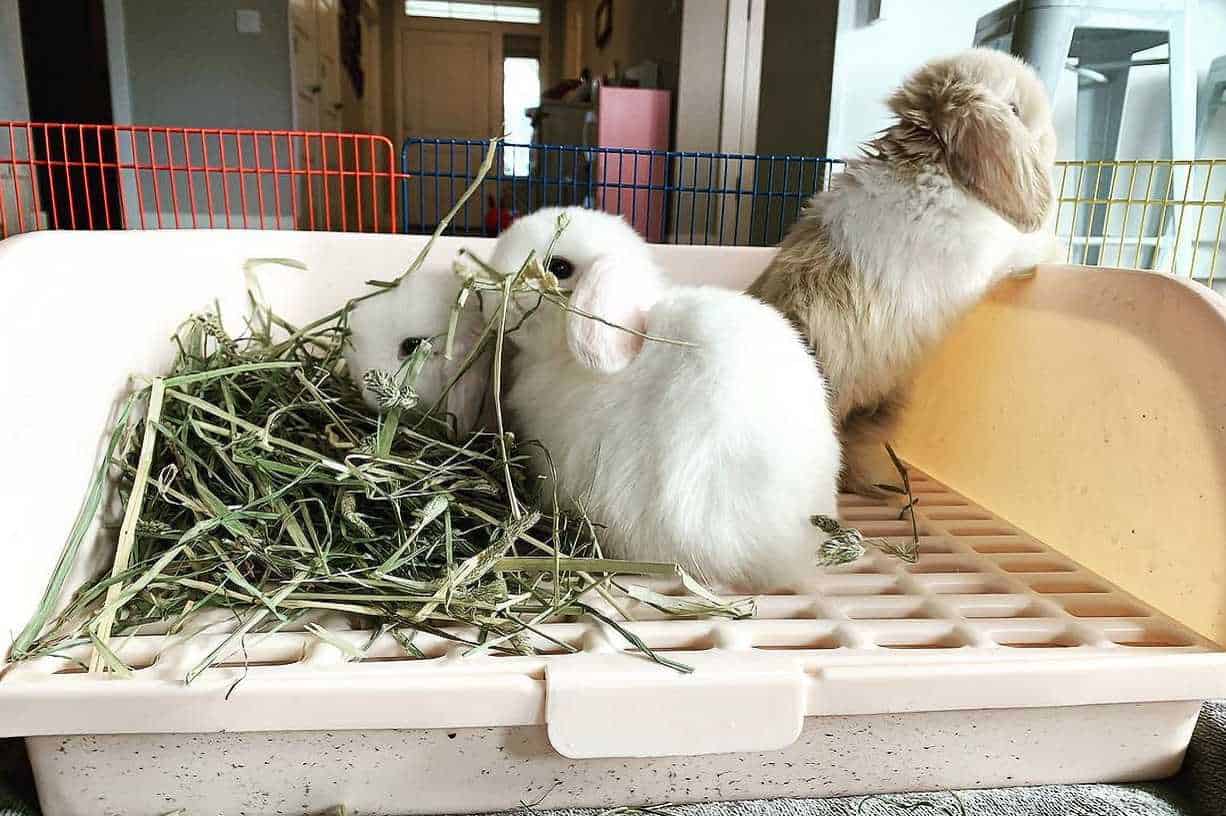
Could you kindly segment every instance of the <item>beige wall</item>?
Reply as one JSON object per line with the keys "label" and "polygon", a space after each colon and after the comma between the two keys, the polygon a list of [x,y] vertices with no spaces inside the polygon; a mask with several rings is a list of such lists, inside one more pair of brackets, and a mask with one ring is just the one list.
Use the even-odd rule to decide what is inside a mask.
{"label": "beige wall", "polygon": [[565,50],[566,0],[542,0],[542,56],[541,73],[542,91],[555,84],[568,74],[564,62]]}
{"label": "beige wall", "polygon": [[828,129],[837,8],[837,0],[768,0],[764,25],[756,152],[762,154],[821,154],[826,144]]}
{"label": "beige wall", "polygon": [[[727,25],[726,0],[690,0],[682,31],[676,112],[675,147],[679,150],[718,151],[720,147],[720,131],[723,97],[723,58]],[[694,13],[699,4],[713,7],[701,14]]]}
{"label": "beige wall", "polygon": [[398,79],[398,42],[400,38],[400,23],[403,17],[403,3],[392,0],[383,0],[381,7],[381,25],[380,36],[382,45],[380,58],[383,73],[381,87],[383,102],[383,117],[384,135],[390,138],[397,144],[400,137],[398,133],[398,104],[397,97],[400,87]]}
{"label": "beige wall", "polygon": [[[581,7],[583,16],[583,33],[580,51],[582,62],[597,77],[613,72],[615,61],[624,70],[644,60],[653,60],[660,63],[662,86],[676,91],[680,57],[682,6],[681,0],[618,0],[614,3],[613,28],[611,39],[602,50],[595,45],[595,12],[600,0],[567,0],[568,5]],[[718,3],[718,0],[688,0],[692,3]]]}
{"label": "beige wall", "polygon": [[364,100],[358,97],[349,72],[342,63],[340,67],[340,100],[342,105],[341,116],[341,126],[343,130],[351,132],[365,132]]}
{"label": "beige wall", "polygon": [[[820,154],[826,145],[829,120],[831,83],[838,3],[834,0],[767,0],[762,28],[762,54],[754,136],[746,145],[722,145],[725,149],[768,154]],[[725,104],[725,52],[730,11],[727,0],[690,0],[683,28],[676,120],[676,146],[684,150],[720,150]],[[748,94],[743,101],[753,104]]]}

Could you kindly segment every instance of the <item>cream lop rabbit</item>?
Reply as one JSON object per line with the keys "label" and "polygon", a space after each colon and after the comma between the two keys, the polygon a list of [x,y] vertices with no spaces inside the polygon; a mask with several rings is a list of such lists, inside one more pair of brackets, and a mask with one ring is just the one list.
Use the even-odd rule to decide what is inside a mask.
{"label": "cream lop rabbit", "polygon": [[806,336],[831,387],[833,407],[844,447],[843,488],[870,494],[881,492],[873,484],[888,474],[882,447],[903,404],[915,364],[956,319],[1004,275],[1056,258],[1056,244],[1048,228],[1053,212],[1050,172],[1057,144],[1045,90],[1034,72],[1016,58],[1000,52],[976,49],[927,63],[908,78],[887,102],[895,120],[833,182],[830,190],[816,194],[783,240],[777,256],[748,291],[785,313]]}
{"label": "cream lop rabbit", "polygon": [[824,536],[810,521],[812,514],[835,515],[839,451],[820,373],[796,331],[773,309],[730,289],[668,284],[642,238],[617,216],[573,208],[565,211],[570,223],[554,241],[560,210],[553,207],[518,220],[500,237],[490,264],[502,274],[515,273],[531,252],[545,260],[563,288],[571,288],[570,307],[651,336],[685,344],[649,340],[579,315],[525,296],[508,306],[527,319],[508,339],[516,348],[512,383],[506,401],[517,434],[544,443],[552,462],[536,461],[543,478],[555,469],[562,498],[583,496],[589,516],[603,525],[602,544],[609,555],[633,559],[675,561],[704,579],[745,589],[804,585]]}

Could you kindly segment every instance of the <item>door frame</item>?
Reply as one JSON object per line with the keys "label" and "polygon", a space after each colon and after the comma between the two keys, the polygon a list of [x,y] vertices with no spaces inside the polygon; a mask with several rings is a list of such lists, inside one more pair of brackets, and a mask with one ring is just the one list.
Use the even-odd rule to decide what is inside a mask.
{"label": "door frame", "polygon": [[[291,130],[318,130],[318,107],[317,111],[315,127],[311,128],[301,128],[302,112],[299,100],[299,84],[301,79],[298,61],[295,57],[294,35],[295,15],[294,0],[287,0],[286,33],[289,59],[290,77]],[[314,11],[314,0],[309,0]],[[318,36],[317,24],[315,36]]]}
{"label": "door frame", "polygon": [[103,0],[104,19],[105,23],[112,111],[112,120],[115,125],[129,125],[133,123],[130,85],[126,46],[126,27],[122,0]]}
{"label": "door frame", "polygon": [[759,98],[761,79],[765,13],[767,0],[729,0],[724,60],[723,106],[720,127],[720,151],[736,153],[756,153]]}
{"label": "door frame", "polygon": [[677,95],[677,149],[756,154],[759,96],[761,82],[764,29],[767,0],[720,0],[715,9],[693,3],[683,5],[681,67]]}
{"label": "door frame", "polygon": [[394,66],[393,77],[394,102],[390,127],[385,119],[385,131],[394,134],[397,152],[408,135],[404,127],[404,33],[410,30],[459,33],[485,32],[491,34],[491,85],[490,112],[495,121],[490,123],[493,130],[498,130],[505,119],[503,108],[503,35],[518,34],[539,37],[542,45],[541,65],[545,65],[546,32],[544,24],[508,23],[460,20],[442,18],[414,17],[400,13],[397,22],[391,58]]}
{"label": "door frame", "polygon": [[383,53],[382,17],[377,3],[370,0],[365,0],[361,7],[362,39],[362,56],[364,67],[366,85],[361,102],[363,109],[363,124],[365,133],[385,134],[386,113],[384,109],[383,88],[383,70],[382,61]]}

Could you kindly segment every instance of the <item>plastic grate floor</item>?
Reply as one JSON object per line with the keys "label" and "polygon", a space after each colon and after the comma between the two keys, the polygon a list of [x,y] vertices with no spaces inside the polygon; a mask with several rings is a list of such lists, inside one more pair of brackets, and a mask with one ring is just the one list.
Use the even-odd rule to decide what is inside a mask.
{"label": "plastic grate floor", "polygon": [[[625,597],[606,611],[630,618],[625,626],[658,652],[693,652],[714,650],[805,652],[806,663],[825,665],[864,660],[951,661],[1058,659],[1140,651],[1217,652],[1218,647],[928,476],[911,469],[920,557],[913,565],[874,550],[852,564],[818,570],[810,593],[755,596],[756,616],[747,620],[676,619]],[[207,621],[190,636],[143,635],[120,640],[118,652],[135,670],[135,677],[179,678],[224,638],[228,621]],[[571,651],[600,652],[635,651],[612,629],[590,621],[565,620],[541,625],[532,641],[540,654],[528,656],[496,652],[469,658],[466,667],[476,670],[521,660],[526,671]],[[229,656],[215,669],[348,662],[340,650],[300,630],[248,636],[243,651]],[[371,639],[371,632],[352,629],[342,615],[320,621],[365,653],[364,663],[399,663],[419,669],[456,660],[468,647],[445,638],[418,634],[413,641],[425,658],[410,658],[389,634]],[[846,494],[840,498],[840,517],[868,537],[910,541],[913,527],[898,498],[879,501]],[[89,650],[79,646],[60,655],[10,667],[4,682],[39,679],[81,682]],[[651,588],[666,594],[682,594],[680,584],[654,583]]]}

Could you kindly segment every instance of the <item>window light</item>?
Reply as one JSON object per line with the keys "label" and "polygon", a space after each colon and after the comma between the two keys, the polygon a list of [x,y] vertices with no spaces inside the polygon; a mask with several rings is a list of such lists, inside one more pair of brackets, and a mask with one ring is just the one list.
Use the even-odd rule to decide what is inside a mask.
{"label": "window light", "polygon": [[410,16],[511,23],[539,24],[541,20],[541,12],[537,3],[495,2],[483,2],[472,0],[461,2],[457,0],[405,0],[405,14]]}

